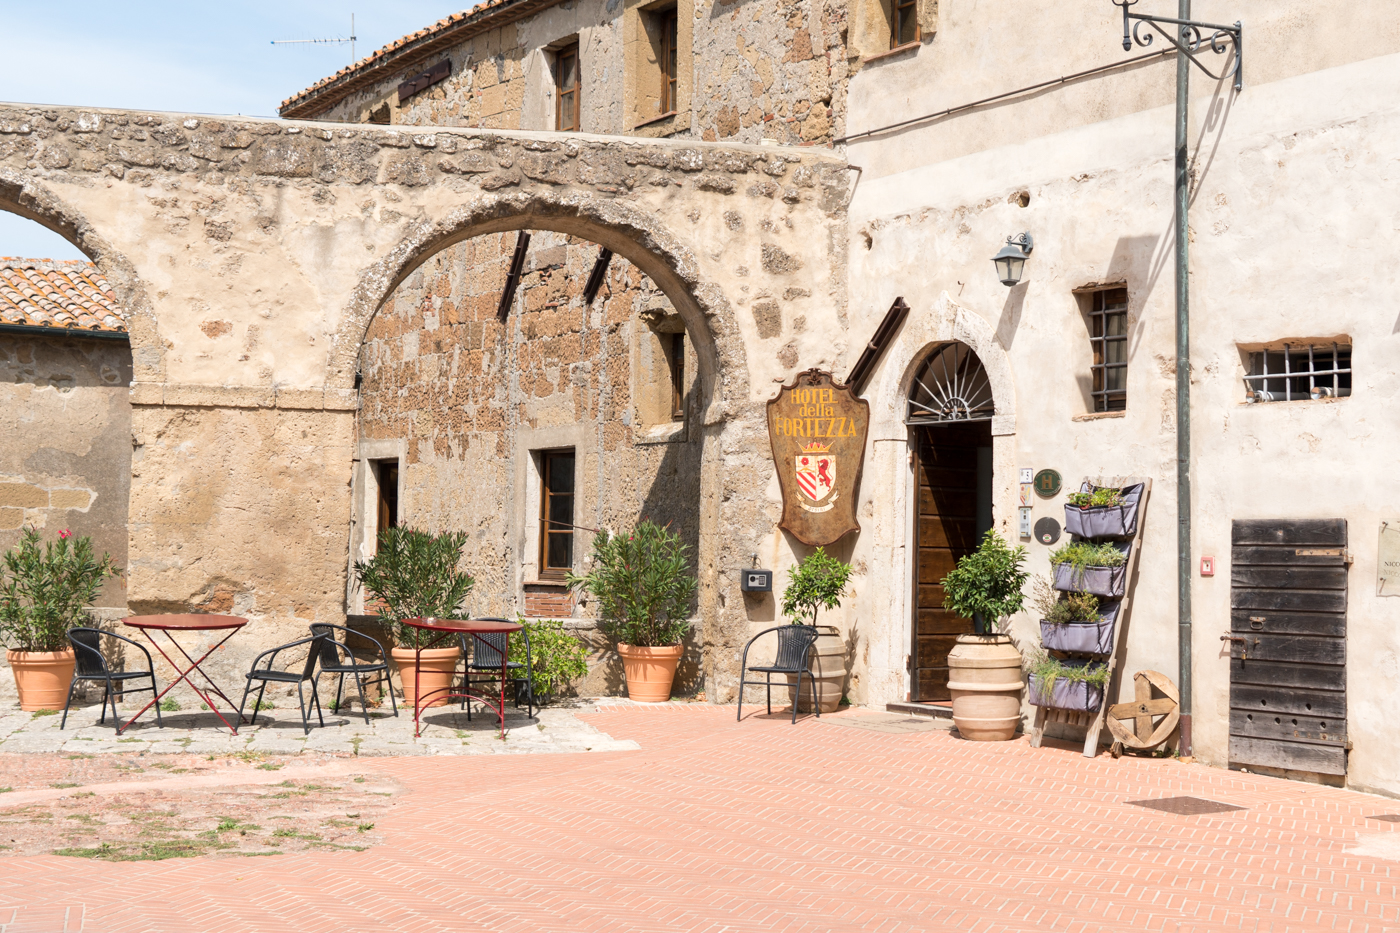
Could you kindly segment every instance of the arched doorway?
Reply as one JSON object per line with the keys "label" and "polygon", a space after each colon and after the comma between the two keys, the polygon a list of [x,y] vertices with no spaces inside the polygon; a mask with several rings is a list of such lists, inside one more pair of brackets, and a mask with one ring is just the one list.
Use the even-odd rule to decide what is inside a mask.
{"label": "arched doorway", "polygon": [[915,532],[917,536],[916,580],[910,668],[910,699],[916,702],[948,703],[948,656],[958,635],[972,632],[972,622],[945,610],[941,581],[961,557],[975,549],[982,535],[992,527],[993,469],[992,418],[996,412],[990,380],[978,356],[965,344],[954,340],[934,347],[916,369],[908,394],[906,417],[916,458]]}

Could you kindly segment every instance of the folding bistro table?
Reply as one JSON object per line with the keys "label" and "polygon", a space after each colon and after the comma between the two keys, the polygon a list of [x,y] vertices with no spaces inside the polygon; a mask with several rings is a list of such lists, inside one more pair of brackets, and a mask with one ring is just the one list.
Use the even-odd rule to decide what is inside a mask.
{"label": "folding bistro table", "polygon": [[[435,699],[441,697],[448,699],[459,698],[476,699],[497,715],[501,736],[504,737],[505,686],[508,675],[509,638],[511,633],[522,630],[523,626],[517,623],[489,620],[455,620],[422,617],[402,620],[402,624],[430,633],[437,633],[425,641],[423,635],[416,638],[415,654],[414,715],[416,738],[420,733],[420,713]],[[464,687],[462,692],[454,692],[451,686],[430,691],[426,694],[420,693],[418,671],[421,665],[421,651],[441,646],[448,640],[467,634],[475,636],[488,633],[502,633],[505,637],[505,646],[499,653],[501,660],[501,676],[498,680],[499,696],[492,697],[485,693],[474,693]]]}
{"label": "folding bistro table", "polygon": [[[143,631],[146,637],[177,672],[178,676],[162,691],[117,730],[119,735],[147,710],[159,703],[164,696],[180,682],[187,683],[233,734],[237,735],[237,726],[229,723],[218,710],[211,696],[216,694],[229,705],[231,712],[237,708],[201,667],[202,663],[249,621],[245,618],[221,615],[185,614],[160,615],[129,617],[122,620],[124,624]],[[191,657],[174,636],[177,632],[226,631],[227,634],[197,659]],[[189,667],[183,669],[164,649],[154,636],[158,632],[163,633],[168,641],[189,663]],[[189,676],[197,671],[208,684],[208,692],[202,691]]]}

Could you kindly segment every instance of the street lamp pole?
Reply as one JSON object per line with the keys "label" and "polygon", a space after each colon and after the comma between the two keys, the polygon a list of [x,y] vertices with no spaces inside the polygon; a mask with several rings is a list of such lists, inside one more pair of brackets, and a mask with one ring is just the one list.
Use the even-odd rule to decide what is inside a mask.
{"label": "street lamp pole", "polygon": [[[1148,26],[1177,47],[1174,171],[1176,398],[1178,550],[1178,629],[1180,716],[1179,755],[1190,756],[1192,747],[1192,642],[1191,555],[1192,521],[1190,476],[1191,446],[1189,312],[1189,238],[1188,215],[1190,187],[1188,152],[1189,68],[1193,64],[1217,81],[1233,75],[1235,90],[1242,89],[1242,23],[1229,26],[1190,21],[1190,0],[1178,0],[1178,18],[1172,19],[1131,13],[1129,8],[1139,0],[1112,0],[1123,9],[1123,49],[1128,52],[1134,42],[1143,47],[1151,45],[1155,36],[1142,28]],[[1206,47],[1217,56],[1233,49],[1232,70],[1213,74],[1196,55]],[[1162,28],[1162,24],[1177,26],[1176,35]],[[1208,40],[1203,38],[1202,30],[1213,31]]]}

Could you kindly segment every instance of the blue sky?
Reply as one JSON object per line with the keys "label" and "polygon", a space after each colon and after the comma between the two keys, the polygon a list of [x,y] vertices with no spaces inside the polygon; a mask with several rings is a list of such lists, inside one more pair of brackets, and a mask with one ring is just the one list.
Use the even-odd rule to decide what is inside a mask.
{"label": "blue sky", "polygon": [[[279,102],[350,63],[349,45],[270,45],[273,39],[349,37],[351,13],[355,13],[356,55],[362,57],[385,44],[452,13],[475,5],[475,0],[397,0],[367,4],[326,0],[258,0],[254,2],[64,2],[60,0],[0,0],[0,36],[4,36],[4,53],[0,57],[0,101],[111,107],[163,111],[274,116]],[[39,225],[0,210],[0,255],[70,259],[83,257],[71,244]]]}

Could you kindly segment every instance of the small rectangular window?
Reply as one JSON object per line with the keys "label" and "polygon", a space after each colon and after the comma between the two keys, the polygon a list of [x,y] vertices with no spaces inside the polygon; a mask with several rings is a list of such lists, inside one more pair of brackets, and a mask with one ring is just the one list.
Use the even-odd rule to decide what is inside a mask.
{"label": "small rectangular window", "polygon": [[678,17],[676,9],[672,8],[659,14],[659,21],[661,40],[661,52],[660,56],[661,78],[660,110],[662,114],[675,112],[678,108]]}
{"label": "small rectangular window", "polygon": [[1316,344],[1284,344],[1281,349],[1249,352],[1249,373],[1244,377],[1247,400],[1252,403],[1280,401],[1291,401],[1350,396],[1352,386],[1351,345],[1333,342]]}
{"label": "small rectangular window", "polygon": [[399,523],[398,498],[399,476],[399,465],[398,460],[373,461],[377,490],[377,525],[376,534],[390,528],[397,527]]}
{"label": "small rectangular window", "polygon": [[669,361],[672,394],[671,415],[673,421],[684,421],[684,396],[685,388],[684,381],[685,335],[681,333],[670,334]]}
{"label": "small rectangular window", "polygon": [[578,131],[580,127],[580,92],[579,45],[574,43],[557,50],[555,60],[556,102],[556,129],[560,131]]}
{"label": "small rectangular window", "polygon": [[574,497],[575,487],[575,455],[572,449],[541,452],[542,485],[539,578],[546,580],[551,579],[562,580],[573,567]]}
{"label": "small rectangular window", "polygon": [[1093,292],[1090,314],[1090,335],[1093,354],[1092,377],[1092,394],[1095,412],[1117,411],[1126,409],[1128,296],[1126,287]]}
{"label": "small rectangular window", "polygon": [[892,0],[891,37],[891,48],[896,48],[900,46],[919,41],[920,35],[917,14],[917,0]]}

